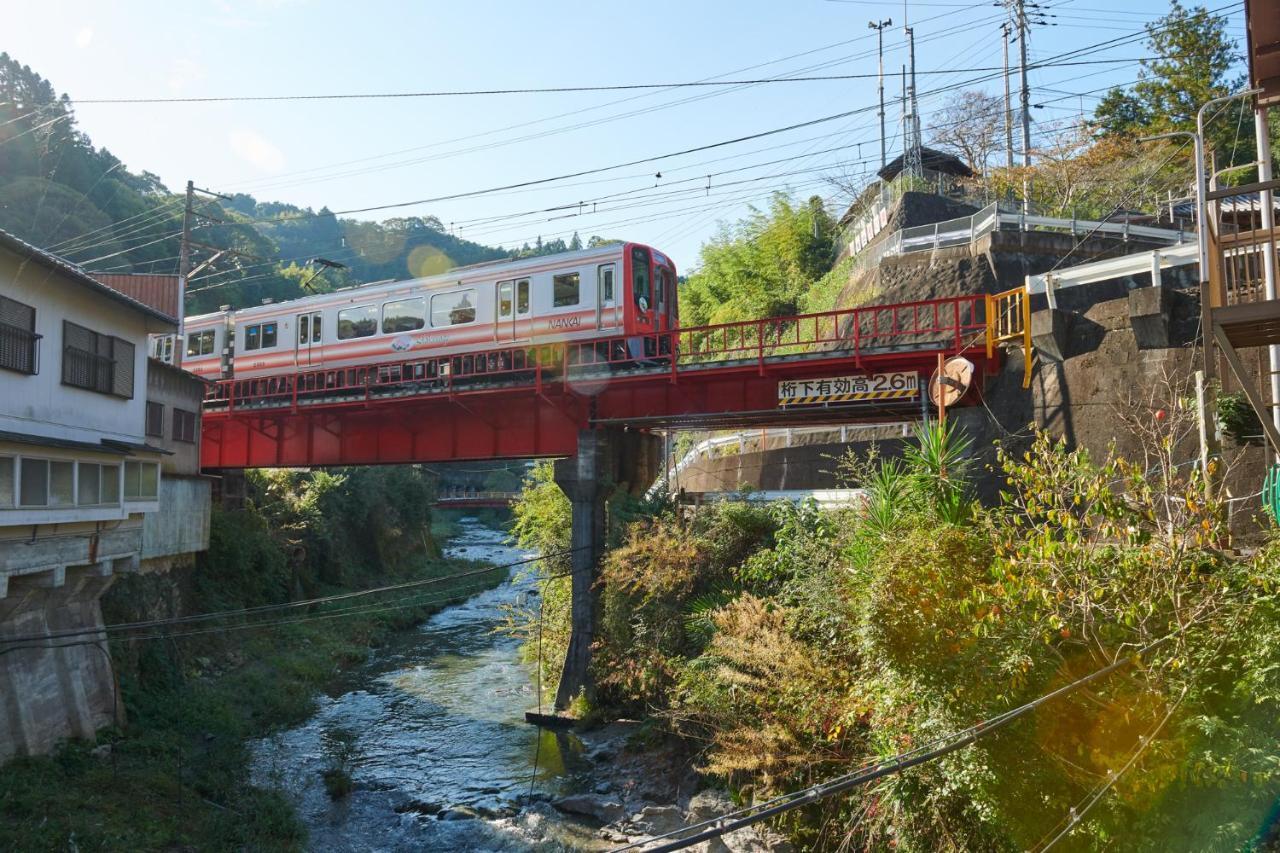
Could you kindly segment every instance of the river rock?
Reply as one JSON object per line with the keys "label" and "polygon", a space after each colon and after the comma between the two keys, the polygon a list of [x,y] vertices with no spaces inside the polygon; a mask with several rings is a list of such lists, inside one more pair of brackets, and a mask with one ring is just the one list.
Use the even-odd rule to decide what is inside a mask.
{"label": "river rock", "polygon": [[452,821],[473,820],[481,816],[474,808],[464,805],[460,805],[447,808],[439,812],[436,819],[444,821]]}
{"label": "river rock", "polygon": [[735,806],[727,793],[721,790],[713,789],[707,789],[697,793],[689,801],[687,818],[690,823],[700,822],[714,818],[733,810]]}
{"label": "river rock", "polygon": [[623,816],[624,812],[623,806],[617,802],[604,800],[598,796],[587,794],[577,794],[561,798],[553,802],[554,807],[563,812],[590,817],[604,823],[611,823]]}
{"label": "river rock", "polygon": [[407,813],[415,813],[429,816],[439,814],[443,808],[440,804],[424,802],[415,800],[396,805],[394,810],[398,813],[402,814]]}
{"label": "river rock", "polygon": [[674,805],[651,805],[645,807],[639,812],[631,817],[628,823],[629,828],[633,827],[640,833],[651,835],[659,835],[675,831],[685,825],[683,813],[679,807]]}

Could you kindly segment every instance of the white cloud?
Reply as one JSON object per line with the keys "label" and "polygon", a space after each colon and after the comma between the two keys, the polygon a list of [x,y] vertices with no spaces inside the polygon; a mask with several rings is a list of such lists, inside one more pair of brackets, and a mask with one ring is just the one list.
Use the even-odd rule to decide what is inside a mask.
{"label": "white cloud", "polygon": [[285,159],[283,154],[275,145],[255,131],[242,129],[233,131],[229,135],[229,143],[235,154],[245,161],[265,172],[279,172],[284,165]]}
{"label": "white cloud", "polygon": [[93,39],[94,35],[94,30],[90,27],[85,27],[79,28],[74,37],[74,42],[77,48],[85,48],[89,46]]}

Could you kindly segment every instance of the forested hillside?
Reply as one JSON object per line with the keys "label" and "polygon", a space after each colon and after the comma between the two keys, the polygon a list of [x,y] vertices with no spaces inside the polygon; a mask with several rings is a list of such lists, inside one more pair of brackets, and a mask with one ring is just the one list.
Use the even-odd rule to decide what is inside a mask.
{"label": "forested hillside", "polygon": [[[0,53],[0,228],[95,271],[176,272],[186,187],[168,188],[155,173],[131,170],[104,147],[97,147],[77,126],[72,103],[37,73],[5,53]],[[222,248],[234,250],[192,280],[187,311],[195,314],[223,304],[248,305],[269,297],[279,300],[304,294],[303,283],[317,291],[382,279],[432,274],[457,266],[508,256],[510,252],[453,237],[435,217],[406,217],[377,222],[339,218],[325,208],[314,210],[239,194],[226,199],[201,196],[192,239],[208,248],[196,248],[196,263]],[[519,254],[561,252],[571,245],[561,240],[524,247]],[[307,263],[318,256],[339,262],[346,268],[329,268],[308,283],[317,269]]]}

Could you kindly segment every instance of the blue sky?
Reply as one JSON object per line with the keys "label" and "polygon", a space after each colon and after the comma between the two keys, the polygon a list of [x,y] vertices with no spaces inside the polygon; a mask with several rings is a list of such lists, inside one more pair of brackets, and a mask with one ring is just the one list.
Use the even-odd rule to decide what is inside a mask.
{"label": "blue sky", "polygon": [[[776,189],[835,196],[824,176],[879,167],[875,79],[708,89],[352,101],[77,106],[80,127],[134,169],[155,171],[175,191],[189,178],[209,189],[338,210],[453,194],[650,157],[855,109],[865,113],[754,141],[539,187],[365,215],[434,214],[461,236],[506,247],[578,232],[650,242],[671,254],[683,270],[696,265],[698,247],[725,221],[737,220]],[[75,98],[305,94],[622,84],[809,74],[872,74],[876,71],[874,17],[894,19],[885,39],[887,72],[905,63],[901,5],[855,0],[652,0],[646,3],[498,2],[305,2],[301,0],[236,0],[109,3],[79,1],[32,3],[7,13],[2,48]],[[991,3],[935,0],[906,8],[916,33],[920,92],[972,77],[925,72],[1000,65],[999,8]],[[1134,32],[1169,8],[1157,1],[1043,0],[1057,26],[1032,31],[1031,61]],[[1136,78],[1135,63],[1036,69],[1031,74],[1037,121],[1066,120],[1093,105],[1104,87]],[[886,82],[891,158],[898,146],[897,78]],[[1086,58],[1136,59],[1144,50],[1131,43]],[[925,125],[943,97],[924,95],[921,105]],[[593,201],[560,213],[521,213]],[[1231,33],[1243,41],[1239,12],[1232,16]],[[999,92],[999,80],[981,86]]]}

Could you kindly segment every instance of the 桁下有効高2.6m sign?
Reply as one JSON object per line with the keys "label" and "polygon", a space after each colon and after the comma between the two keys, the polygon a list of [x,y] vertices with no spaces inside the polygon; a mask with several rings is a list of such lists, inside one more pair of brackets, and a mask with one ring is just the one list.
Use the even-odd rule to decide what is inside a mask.
{"label": "\u6841\u4e0b\u6709\u52b9\u9ad82.6m sign", "polygon": [[783,406],[808,405],[836,402],[872,400],[913,399],[918,397],[920,392],[919,375],[913,372],[896,372],[865,375],[844,376],[801,380],[786,380],[778,382],[778,405]]}

